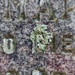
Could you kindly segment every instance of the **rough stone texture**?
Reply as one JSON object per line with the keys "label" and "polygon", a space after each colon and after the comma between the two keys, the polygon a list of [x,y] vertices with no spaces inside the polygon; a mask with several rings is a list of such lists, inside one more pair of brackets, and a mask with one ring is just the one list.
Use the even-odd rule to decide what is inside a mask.
{"label": "rough stone texture", "polygon": [[[51,49],[46,50],[46,52],[42,55],[36,55],[32,54],[31,47],[32,47],[32,43],[30,39],[29,38],[31,32],[36,25],[33,19],[31,22],[31,20],[33,15],[38,13],[39,10],[35,9],[39,6],[35,4],[39,3],[37,2],[29,2],[28,10],[27,10],[29,18],[24,21],[25,22],[9,21],[1,21],[1,18],[0,21],[0,44],[1,46],[3,42],[2,41],[2,37],[4,34],[8,34],[10,31],[16,38],[16,51],[12,54],[8,55],[2,52],[0,54],[0,72],[4,75],[5,75],[5,72],[9,70],[14,69],[17,71],[19,71],[20,75],[31,75],[32,70],[36,69],[37,68],[45,68],[48,73],[48,75],[54,71],[58,71],[58,72],[62,71],[63,73],[64,71],[68,74],[66,75],[75,75],[75,56],[74,58],[73,54],[69,53],[62,53],[61,51],[62,47],[61,49],[62,44],[61,41],[61,37],[64,33],[69,32],[73,34],[75,37],[75,24],[74,26],[75,20],[75,9],[72,11],[68,13],[70,17],[67,19],[61,19],[61,17],[64,12],[64,4],[63,0],[50,0],[51,3],[56,16],[57,20],[56,22],[49,21],[47,18],[48,14],[42,21],[43,23],[48,25],[50,27],[50,31],[55,33],[53,34],[56,34],[56,43],[55,43],[57,47],[57,49],[56,53],[53,53],[49,51]],[[68,8],[72,7],[75,3],[75,0],[68,0]],[[0,0],[0,10],[3,10],[1,11],[0,12],[0,17],[2,13],[3,11],[4,7],[3,4],[5,3],[1,1],[3,0]],[[74,42],[73,45],[75,44]]]}

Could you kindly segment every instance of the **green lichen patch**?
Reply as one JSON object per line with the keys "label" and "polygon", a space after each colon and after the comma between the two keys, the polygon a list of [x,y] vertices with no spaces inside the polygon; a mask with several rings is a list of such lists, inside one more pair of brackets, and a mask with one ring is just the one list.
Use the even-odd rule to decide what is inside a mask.
{"label": "green lichen patch", "polygon": [[45,51],[46,49],[46,45],[51,43],[49,42],[52,42],[52,37],[53,39],[52,33],[48,32],[47,31],[47,26],[45,25],[38,24],[40,25],[37,25],[31,33],[30,38],[33,44],[32,49],[32,53],[35,53],[37,51],[38,53],[40,49],[40,51]]}

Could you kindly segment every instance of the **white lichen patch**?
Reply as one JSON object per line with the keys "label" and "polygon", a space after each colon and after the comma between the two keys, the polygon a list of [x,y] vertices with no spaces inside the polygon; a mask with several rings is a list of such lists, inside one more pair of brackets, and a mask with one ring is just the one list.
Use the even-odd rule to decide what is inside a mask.
{"label": "white lichen patch", "polygon": [[[5,39],[4,37],[3,42],[3,51],[8,54],[10,54],[14,52],[14,48],[13,39]],[[8,45],[8,40],[10,43]]]}
{"label": "white lichen patch", "polygon": [[38,70],[34,70],[32,73],[32,75],[41,75],[41,74]]}

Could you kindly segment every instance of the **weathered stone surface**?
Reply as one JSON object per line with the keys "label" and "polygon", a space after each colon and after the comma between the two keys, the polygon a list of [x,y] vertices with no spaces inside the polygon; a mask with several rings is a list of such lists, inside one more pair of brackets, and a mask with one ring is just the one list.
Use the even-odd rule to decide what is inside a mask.
{"label": "weathered stone surface", "polygon": [[[2,38],[3,34],[8,34],[10,31],[16,38],[16,49],[15,53],[8,55],[7,56],[4,52],[0,53],[0,72],[1,72],[5,75],[5,72],[10,69],[11,71],[11,69],[15,69],[20,72],[22,71],[21,75],[25,74],[28,75],[28,73],[26,73],[25,72],[26,69],[26,72],[29,72],[29,75],[31,75],[31,71],[38,67],[44,67],[49,73],[49,75],[50,75],[51,72],[56,71],[66,71],[67,73],[67,75],[75,75],[75,58],[73,56],[75,56],[75,55],[71,56],[73,55],[69,53],[67,54],[69,55],[65,55],[68,53],[63,53],[61,51],[62,48],[60,47],[62,46],[61,39],[61,35],[63,35],[67,32],[71,32],[74,36],[75,34],[75,22],[74,24],[75,16],[75,10],[68,12],[69,17],[66,19],[62,19],[62,17],[64,13],[65,9],[64,8],[64,3],[63,1],[65,0],[50,0],[50,4],[52,5],[52,8],[55,13],[57,20],[55,21],[48,20],[48,14],[47,16],[42,14],[42,16],[43,20],[41,20],[43,23],[48,25],[52,28],[48,31],[54,32],[52,33],[56,34],[56,43],[55,43],[57,47],[57,51],[56,51],[57,53],[52,52],[51,54],[50,49],[49,47],[48,51],[46,50],[49,53],[45,53],[45,54],[40,56],[32,55],[31,50],[32,45],[31,47],[32,42],[29,38],[31,32],[36,25],[34,21],[35,20],[31,20],[34,16],[35,18],[39,11],[38,3],[39,4],[38,0],[27,0],[31,2],[28,2],[27,7],[26,16],[28,17],[27,19],[22,21],[22,20],[17,17],[20,15],[16,14],[22,11],[17,10],[17,12],[14,6],[17,6],[16,5],[16,3],[18,3],[22,0],[15,0],[18,2],[15,2],[12,0],[5,0],[5,1],[10,1],[11,3],[10,14],[11,12],[10,16],[6,15],[8,4],[7,2],[5,4],[4,1],[4,0],[0,0],[0,43],[2,46]],[[73,7],[71,6],[75,6],[75,0],[68,0],[67,7],[67,9]],[[75,45],[74,41],[75,41],[74,39],[70,46],[75,49]],[[8,17],[8,19],[4,19],[6,18]],[[14,5],[12,4],[14,3]],[[24,16],[23,18],[25,18]],[[0,48],[1,50],[1,46]],[[18,19],[20,20],[17,20]],[[70,39],[69,40],[70,42]]]}

